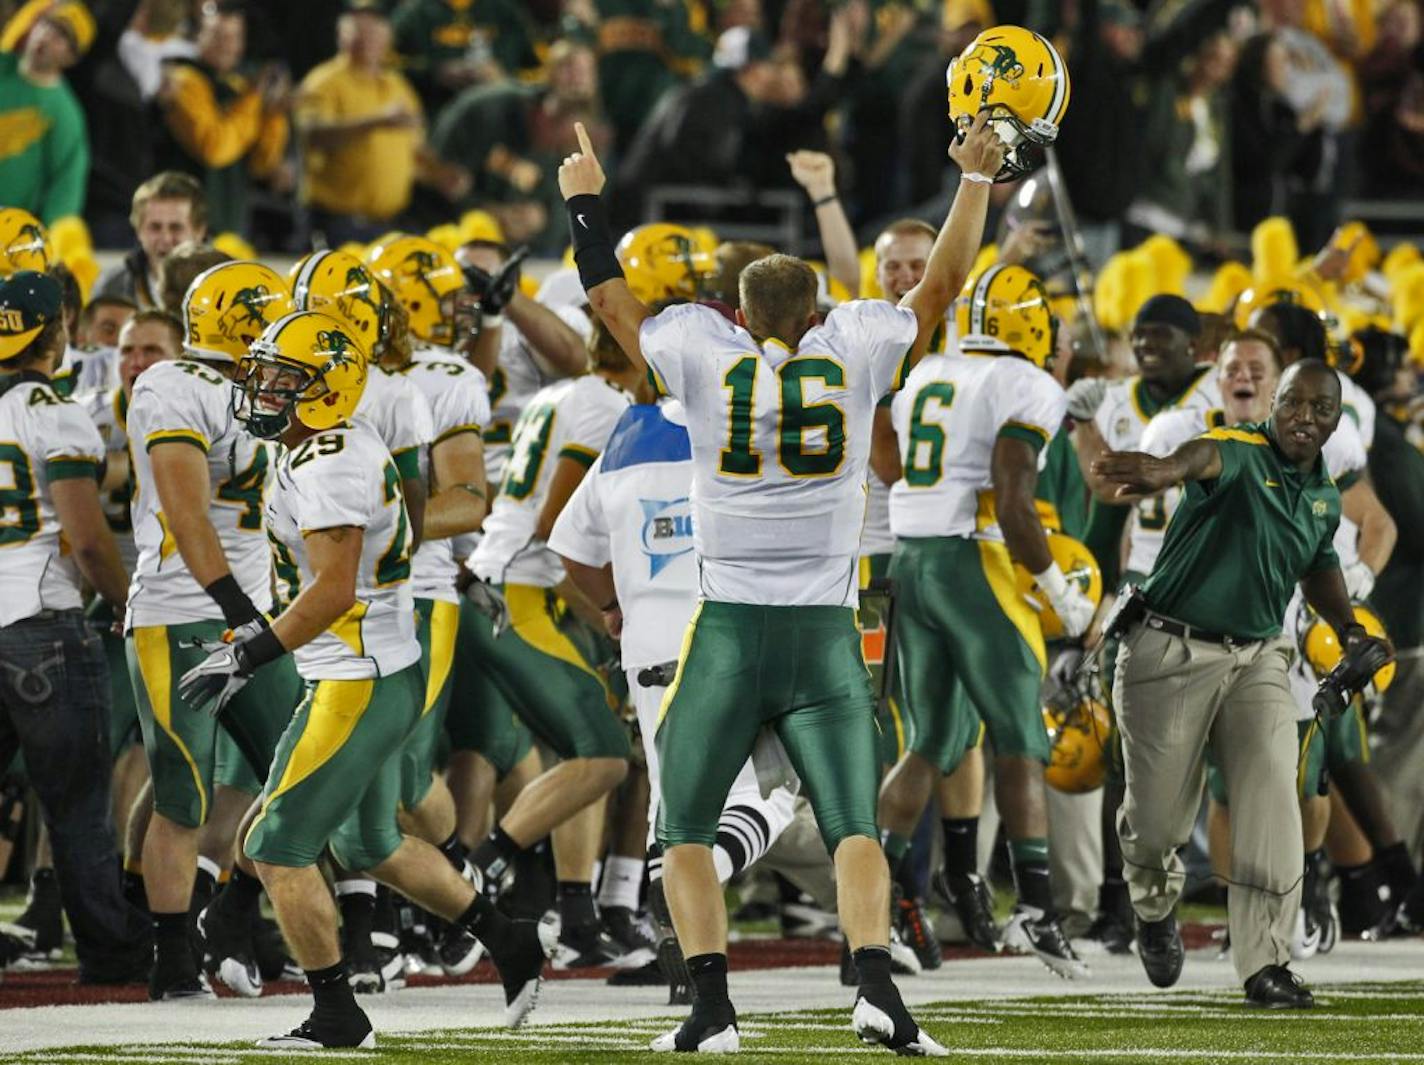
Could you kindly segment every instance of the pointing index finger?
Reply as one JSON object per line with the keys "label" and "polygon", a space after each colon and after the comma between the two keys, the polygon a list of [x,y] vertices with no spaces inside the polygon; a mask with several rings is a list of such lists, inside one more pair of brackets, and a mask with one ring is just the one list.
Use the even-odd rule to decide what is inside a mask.
{"label": "pointing index finger", "polygon": [[586,129],[582,122],[575,122],[575,131],[580,147],[581,154],[591,158],[596,158],[595,153]]}

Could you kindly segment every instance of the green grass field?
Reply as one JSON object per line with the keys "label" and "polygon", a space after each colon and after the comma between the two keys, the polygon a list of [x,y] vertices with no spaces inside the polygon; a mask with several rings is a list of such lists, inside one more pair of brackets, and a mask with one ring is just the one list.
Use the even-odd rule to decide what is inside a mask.
{"label": "green grass field", "polygon": [[[960,1060],[1001,1063],[1186,1062],[1387,1062],[1424,1060],[1424,981],[1319,986],[1316,1011],[1284,1014],[1245,1010],[1235,994],[1192,993],[1001,999],[983,1003],[947,1002],[917,1009],[918,1017]],[[322,1062],[392,1061],[431,1063],[603,1063],[648,1058],[647,1041],[671,1024],[654,1020],[535,1026],[516,1032],[458,1029],[382,1037],[378,1051],[321,1055]],[[850,1055],[885,1055],[880,1049],[860,1047],[849,1033],[846,1010],[742,1014],[743,1061],[784,1064],[826,1062]],[[274,1055],[233,1044],[182,1043],[118,1048],[90,1045],[18,1055],[11,1061],[55,1065],[103,1062],[201,1062],[221,1065],[270,1062]]]}

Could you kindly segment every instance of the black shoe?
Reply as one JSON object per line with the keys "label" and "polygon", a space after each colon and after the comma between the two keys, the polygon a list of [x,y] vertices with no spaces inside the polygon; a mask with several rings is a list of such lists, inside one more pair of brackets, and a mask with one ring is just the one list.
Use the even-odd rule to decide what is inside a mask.
{"label": "black shoe", "polygon": [[656,958],[639,967],[622,969],[613,973],[605,982],[610,986],[637,987],[650,986],[664,986],[668,983],[661,966]]}
{"label": "black shoe", "polygon": [[1175,913],[1157,921],[1146,921],[1139,919],[1137,936],[1138,952],[1149,980],[1157,987],[1165,988],[1173,986],[1178,980],[1182,971],[1185,955],[1184,947]]}
{"label": "black shoe", "polygon": [[288,953],[285,941],[276,922],[258,913],[254,919],[252,935],[256,961],[264,983],[287,978],[302,978],[302,971]]}
{"label": "black shoe", "polygon": [[1301,978],[1282,965],[1269,965],[1262,968],[1245,982],[1246,1004],[1253,1007],[1271,1009],[1308,1009],[1314,1006],[1313,994],[1305,987]]}
{"label": "black shoe", "polygon": [[57,960],[62,956],[64,926],[62,905],[57,877],[54,869],[35,869],[28,894],[26,910],[13,922],[17,926],[31,930],[34,934],[34,942],[26,955],[37,960]]}
{"label": "black shoe", "polygon": [[649,1046],[656,1052],[678,1051],[682,1052],[731,1053],[739,1050],[740,1040],[735,1010],[729,1000],[712,1005],[698,999],[693,1004],[692,1010],[687,1019],[676,1029],[654,1039]]}
{"label": "black shoe", "polygon": [[288,1033],[271,1037],[258,1041],[256,1047],[266,1049],[311,1050],[338,1048],[354,1048],[369,1049],[375,1047],[375,1038],[369,1019],[358,1006],[351,1010],[343,1010],[339,1013],[320,1013],[316,1010],[299,1026]]}
{"label": "black shoe", "polygon": [[632,954],[641,950],[653,951],[656,945],[654,937],[649,933],[645,924],[632,909],[624,907],[610,907],[602,909],[600,916],[603,929],[623,950],[625,954]]}
{"label": "black shoe", "polygon": [[505,991],[506,1005],[505,1025],[510,1029],[518,1028],[537,1003],[545,963],[553,953],[558,941],[553,927],[542,922],[516,921],[511,924],[506,943],[502,943],[498,954],[491,950],[490,956],[499,974]]}
{"label": "black shoe", "polygon": [[1005,927],[1002,939],[1005,946],[1036,957],[1055,974],[1066,979],[1084,978],[1090,975],[1089,967],[1079,959],[1068,941],[1056,916],[1025,906],[1019,906]]}
{"label": "black shoe", "polygon": [[154,1001],[177,1001],[211,999],[215,996],[206,978],[194,963],[189,970],[178,966],[154,967],[149,978],[149,1000]]}
{"label": "black shoe", "polygon": [[999,931],[992,916],[992,895],[984,878],[977,874],[958,874],[940,873],[939,878],[941,891],[953,906],[966,936],[972,944],[984,950],[997,953],[1002,949]]}
{"label": "black shoe", "polygon": [[[624,967],[621,963],[626,953],[620,944],[616,942],[597,924],[583,926],[565,927],[561,931],[553,959],[553,965],[556,970],[566,970],[610,966]],[[641,964],[649,959],[645,957],[637,963]]]}
{"label": "black shoe", "polygon": [[1098,914],[1088,929],[1075,944],[1080,954],[1103,953],[1121,955],[1130,953],[1133,939],[1133,920],[1130,915],[1125,921],[1121,914],[1105,911]]}
{"label": "black shoe", "polygon": [[440,966],[447,977],[457,977],[465,975],[474,969],[484,952],[483,944],[468,931],[456,925],[447,925],[438,947]]}
{"label": "black shoe", "polygon": [[692,987],[684,956],[676,936],[661,879],[650,880],[647,898],[648,912],[658,936],[655,948],[657,963],[666,980],[669,991],[668,1005],[690,1005],[693,1000]]}
{"label": "black shoe", "polygon": [[943,960],[942,949],[936,937],[933,925],[918,898],[902,898],[899,886],[895,884],[892,905],[892,924],[902,943],[913,950],[923,970],[932,970],[940,968]]}
{"label": "black shoe", "polygon": [[920,1029],[905,1006],[895,985],[889,982],[882,984],[866,984],[859,988],[853,1011],[852,1026],[858,1038],[864,1043],[882,1045],[901,1056],[948,1056],[948,1051]]}
{"label": "black shoe", "polygon": [[197,933],[204,950],[204,969],[241,997],[260,997],[263,989],[263,978],[255,957],[255,947],[252,940],[250,919],[244,917],[238,922],[233,922],[220,902],[214,901],[198,914]]}
{"label": "black shoe", "polygon": [[34,941],[32,930],[11,926],[0,927],[0,971],[20,960],[33,948]]}
{"label": "black shoe", "polygon": [[[393,931],[381,928],[381,908],[378,900],[376,913],[377,927],[368,934],[349,934],[343,927],[343,959],[346,965],[349,983],[356,994],[376,994],[397,990],[405,986],[403,957],[399,950],[399,938]],[[395,923],[392,911],[390,923]]]}

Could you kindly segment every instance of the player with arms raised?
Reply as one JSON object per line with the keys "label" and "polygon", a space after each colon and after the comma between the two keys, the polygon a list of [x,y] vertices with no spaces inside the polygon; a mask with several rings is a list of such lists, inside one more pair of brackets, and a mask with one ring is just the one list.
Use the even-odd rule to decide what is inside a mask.
{"label": "player with arms raised", "polygon": [[700,304],[678,305],[653,315],[624,281],[599,193],[605,178],[581,124],[576,127],[582,151],[566,159],[560,170],[580,276],[595,311],[635,363],[652,369],[664,388],[685,404],[694,462],[694,524],[703,600],[685,638],[677,676],[663,705],[657,744],[663,763],[659,840],[664,845],[667,897],[696,991],[692,1012],[681,1028],[654,1041],[654,1050],[731,1051],[740,1043],[727,987],[726,918],[710,848],[729,787],[764,727],[774,730],[807,791],[837,871],[840,917],[860,975],[852,1027],[862,1039],[902,1053],[943,1055],[945,1050],[915,1025],[889,975],[889,878],[876,827],[877,759],[873,701],[855,623],[857,556],[873,410],[928,347],[979,248],[991,183],[1005,151],[985,113],[950,151],[965,175],[947,222],[936,240],[923,281],[898,304],[855,300],[816,322],[816,275],[803,261],[775,254],[749,265],[741,277],[737,325]]}

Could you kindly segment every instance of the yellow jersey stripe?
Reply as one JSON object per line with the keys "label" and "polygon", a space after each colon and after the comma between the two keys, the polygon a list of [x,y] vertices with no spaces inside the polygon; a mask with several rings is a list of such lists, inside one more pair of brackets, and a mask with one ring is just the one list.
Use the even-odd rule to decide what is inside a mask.
{"label": "yellow jersey stripe", "polygon": [[203,434],[190,430],[175,429],[171,430],[160,430],[148,435],[145,440],[145,450],[151,451],[156,445],[165,443],[178,442],[190,444],[199,448],[206,453],[210,447],[210,443]]}

